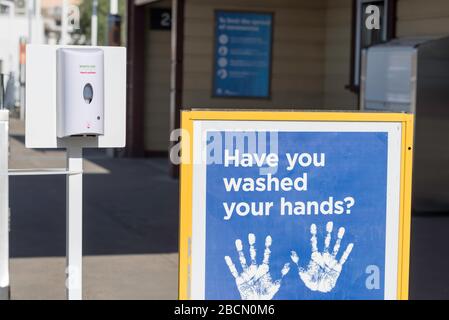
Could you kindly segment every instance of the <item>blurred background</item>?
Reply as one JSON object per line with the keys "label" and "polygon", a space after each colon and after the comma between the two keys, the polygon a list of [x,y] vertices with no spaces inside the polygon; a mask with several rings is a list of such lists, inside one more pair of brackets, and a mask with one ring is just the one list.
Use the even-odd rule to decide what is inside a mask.
{"label": "blurred background", "polygon": [[22,120],[24,119],[25,92],[26,76],[25,72],[26,54],[26,44],[48,44],[99,45],[120,45],[126,42],[126,1],[118,1],[101,0],[97,1],[69,0],[65,1],[57,0],[1,0],[0,5],[0,73],[3,79],[3,106],[9,109],[14,113],[19,113]]}

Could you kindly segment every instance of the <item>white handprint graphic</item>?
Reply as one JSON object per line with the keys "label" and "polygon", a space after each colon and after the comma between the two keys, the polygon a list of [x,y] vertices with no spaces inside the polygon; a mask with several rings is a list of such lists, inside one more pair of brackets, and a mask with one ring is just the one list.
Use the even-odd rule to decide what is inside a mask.
{"label": "white handprint graphic", "polygon": [[312,236],[311,241],[312,252],[310,261],[306,269],[300,267],[298,263],[299,261],[299,257],[295,251],[291,251],[291,259],[298,266],[299,272],[299,276],[306,286],[313,291],[318,291],[324,293],[330,292],[335,286],[342,270],[342,268],[353,248],[354,244],[352,243],[349,244],[339,260],[337,260],[337,256],[345,230],[343,227],[339,228],[336,241],[331,254],[329,251],[333,226],[333,222],[328,222],[326,226],[327,234],[325,240],[324,250],[322,253],[318,252],[317,243],[317,229],[315,224],[311,224],[310,231]]}
{"label": "white handprint graphic", "polygon": [[254,234],[249,234],[248,238],[251,263],[248,267],[243,250],[243,245],[241,240],[237,239],[235,243],[237,251],[239,256],[239,260],[243,270],[241,274],[239,274],[229,255],[224,257],[231,273],[235,279],[237,287],[243,300],[271,300],[280,288],[282,279],[288,272],[290,268],[290,264],[286,263],[281,272],[281,279],[273,282],[272,278],[269,271],[269,261],[271,253],[270,249],[272,242],[271,236],[267,236],[265,242],[265,247],[263,261],[261,265],[257,265],[255,244],[256,238]]}

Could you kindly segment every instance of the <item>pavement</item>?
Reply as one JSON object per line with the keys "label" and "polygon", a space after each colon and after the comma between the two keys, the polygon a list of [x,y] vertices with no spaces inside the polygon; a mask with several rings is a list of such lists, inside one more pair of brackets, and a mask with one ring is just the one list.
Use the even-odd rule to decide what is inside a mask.
{"label": "pavement", "polygon": [[[84,299],[177,299],[178,239],[178,181],[169,177],[167,159],[115,159],[107,157],[104,151],[94,150],[85,150],[84,170],[83,245],[84,254],[83,271]],[[65,176],[45,176],[23,177],[10,177],[11,231],[10,235],[11,271],[11,299],[65,299]],[[29,150],[24,147],[24,123],[11,118],[10,127],[10,169],[49,168],[65,168],[65,150]]]}
{"label": "pavement", "polygon": [[[85,257],[83,267],[84,299],[177,299],[178,221],[178,181],[168,177],[168,159],[114,159],[107,157],[103,151],[86,150],[84,164],[84,234],[83,245]],[[11,229],[10,241],[11,249],[11,293],[13,299],[65,299],[65,178],[60,176],[40,177],[11,177],[10,182]],[[410,273],[410,299],[449,299],[449,213],[423,213],[413,215]],[[61,150],[28,150],[23,147],[24,133],[23,123],[13,119],[11,123],[11,147],[10,168],[61,168],[65,166],[65,153]]]}

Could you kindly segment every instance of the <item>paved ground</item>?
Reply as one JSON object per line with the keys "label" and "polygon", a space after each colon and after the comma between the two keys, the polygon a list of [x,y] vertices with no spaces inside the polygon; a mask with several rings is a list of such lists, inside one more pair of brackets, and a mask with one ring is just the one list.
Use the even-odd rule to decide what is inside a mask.
{"label": "paved ground", "polygon": [[411,254],[410,277],[410,297],[413,299],[449,299],[449,213],[443,213],[434,215],[415,215],[412,219],[412,233]]}
{"label": "paved ground", "polygon": [[[177,293],[178,189],[178,182],[168,177],[167,159],[110,159],[101,152],[90,150],[86,151],[84,183],[84,237],[83,246],[86,257],[84,261],[84,299],[176,299]],[[64,272],[65,262],[65,179],[62,175],[41,177],[11,177],[10,182],[11,232],[11,291],[13,299],[65,299]],[[23,124],[13,120],[11,124],[11,168],[61,168],[65,166],[65,153],[61,151],[25,150],[23,143]]]}
{"label": "paved ground", "polygon": [[[109,159],[99,152],[87,151],[86,155],[84,185],[84,251],[86,255],[84,262],[84,299],[176,299],[177,293],[178,182],[168,177],[166,159]],[[65,213],[65,186],[64,177],[11,177],[11,256],[11,273],[12,295],[14,299],[64,299]],[[449,213],[436,215],[414,215],[412,223],[412,240],[410,286],[410,297],[417,299],[449,299]],[[14,168],[47,167],[64,167],[64,153],[60,151],[49,151],[25,150],[23,144],[23,126],[20,122],[12,121],[11,157],[10,166]]]}

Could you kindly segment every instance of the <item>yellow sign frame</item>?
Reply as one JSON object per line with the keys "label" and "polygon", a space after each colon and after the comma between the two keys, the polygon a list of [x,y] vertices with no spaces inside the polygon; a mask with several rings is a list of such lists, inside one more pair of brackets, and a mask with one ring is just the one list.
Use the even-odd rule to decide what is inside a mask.
{"label": "yellow sign frame", "polygon": [[181,113],[181,128],[187,137],[182,138],[181,147],[182,153],[180,171],[180,218],[179,241],[179,289],[178,293],[179,299],[184,300],[190,299],[190,278],[192,223],[192,199],[193,167],[192,163],[193,151],[193,121],[200,121],[282,121],[359,122],[392,122],[401,123],[402,127],[400,190],[400,202],[398,248],[398,271],[397,300],[408,300],[409,283],[410,241],[412,175],[414,119],[414,115],[402,113],[376,113],[354,112],[320,112],[286,111],[213,110],[186,110]]}

